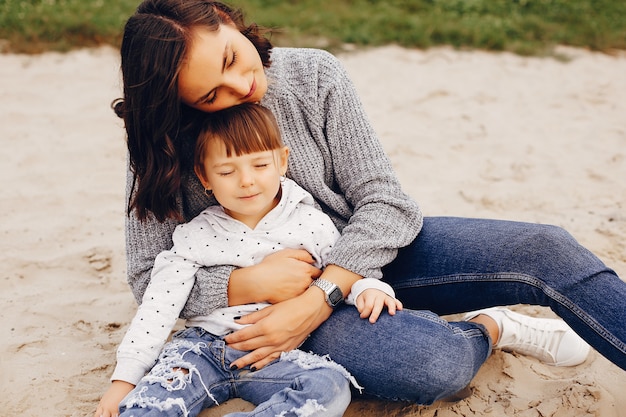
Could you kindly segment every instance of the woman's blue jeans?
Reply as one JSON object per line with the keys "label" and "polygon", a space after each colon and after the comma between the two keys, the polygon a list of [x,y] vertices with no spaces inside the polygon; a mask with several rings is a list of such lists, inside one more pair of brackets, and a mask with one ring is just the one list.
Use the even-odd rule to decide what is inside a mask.
{"label": "woman's blue jeans", "polygon": [[[497,305],[530,304],[549,307],[600,353],[620,367],[626,370],[626,283],[562,228],[545,225],[465,218],[425,217],[423,229],[412,244],[400,250],[396,259],[384,269],[384,280],[392,285],[406,309],[429,310],[441,315],[464,312]],[[303,348],[321,354],[329,354],[332,359],[346,367],[369,394],[390,399],[400,399],[427,404],[465,388],[490,353],[490,341],[471,323],[445,323],[423,311],[414,312],[405,310],[392,317],[385,314],[373,325],[359,318],[353,306],[341,307],[308,339]]]}
{"label": "woman's blue jeans", "polygon": [[157,363],[120,404],[120,417],[143,416],[163,417],[196,416],[205,408],[215,406],[232,398],[241,398],[258,406],[253,411],[226,414],[227,417],[298,416],[342,416],[350,403],[351,395],[347,371],[325,358],[300,351],[292,351],[261,369],[253,372],[248,369],[230,370],[230,363],[247,353],[229,348],[223,340],[199,328],[188,328],[177,333],[170,342],[166,344]]}

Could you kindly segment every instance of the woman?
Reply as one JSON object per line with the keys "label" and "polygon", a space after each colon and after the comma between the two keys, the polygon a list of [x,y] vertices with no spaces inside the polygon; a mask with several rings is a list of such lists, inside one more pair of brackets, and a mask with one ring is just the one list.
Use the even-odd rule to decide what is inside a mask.
{"label": "woman", "polygon": [[[380,278],[391,284],[406,308],[429,310],[441,315],[500,305],[523,303],[549,306],[592,346],[616,364],[626,370],[626,283],[561,228],[525,223],[457,218],[423,218],[416,204],[404,194],[362,108],[354,88],[337,59],[322,50],[272,48],[257,25],[245,26],[239,13],[220,3],[200,0],[146,0],[126,24],[121,53],[125,100],[116,102],[116,112],[124,118],[130,155],[129,208],[127,231],[129,284],[139,302],[148,283],[155,255],[171,246],[171,233],[178,223],[191,219],[209,204],[214,204],[192,173],[194,117],[200,112],[212,112],[243,103],[259,102],[273,110],[291,152],[289,175],[314,196],[342,233],[323,274],[311,266],[311,257],[302,251],[283,251],[250,268],[223,267],[200,270],[183,316],[199,315],[229,305],[268,301],[274,305],[241,319],[241,324],[254,324],[224,338],[235,349],[251,351],[232,366],[259,368],[306,340],[303,349],[326,355],[346,367],[371,395],[427,404],[465,388],[488,356],[492,346],[520,351],[557,365],[581,363],[587,352],[568,329],[555,320],[531,319],[500,309],[470,313],[468,322],[448,323],[428,312],[402,310],[394,316],[382,315],[374,326],[358,317],[352,309],[335,306],[335,296],[347,293],[354,282],[363,277]],[[324,290],[308,285],[319,276],[331,286]]]}

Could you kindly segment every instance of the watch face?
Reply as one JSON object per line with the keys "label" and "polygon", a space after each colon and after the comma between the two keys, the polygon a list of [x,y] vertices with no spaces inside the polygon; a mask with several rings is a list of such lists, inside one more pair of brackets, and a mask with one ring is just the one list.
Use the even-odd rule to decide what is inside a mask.
{"label": "watch face", "polygon": [[334,306],[340,303],[343,299],[343,295],[341,289],[337,287],[335,287],[332,292],[328,295],[329,301],[333,306]]}

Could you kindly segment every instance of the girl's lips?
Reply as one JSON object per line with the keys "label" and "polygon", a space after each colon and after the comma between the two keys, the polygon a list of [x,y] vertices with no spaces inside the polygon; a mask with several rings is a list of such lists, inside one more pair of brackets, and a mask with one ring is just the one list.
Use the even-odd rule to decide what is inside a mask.
{"label": "girl's lips", "polygon": [[245,99],[249,98],[255,93],[256,89],[256,81],[257,80],[253,79],[253,83],[252,84],[249,93],[243,98]]}

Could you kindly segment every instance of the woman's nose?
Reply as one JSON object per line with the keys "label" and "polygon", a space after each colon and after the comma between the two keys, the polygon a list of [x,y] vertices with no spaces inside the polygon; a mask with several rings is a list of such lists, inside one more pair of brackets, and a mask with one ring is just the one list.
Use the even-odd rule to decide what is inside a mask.
{"label": "woman's nose", "polygon": [[250,91],[250,86],[247,80],[243,75],[239,74],[230,74],[229,78],[227,83],[233,95],[241,97],[245,97]]}

